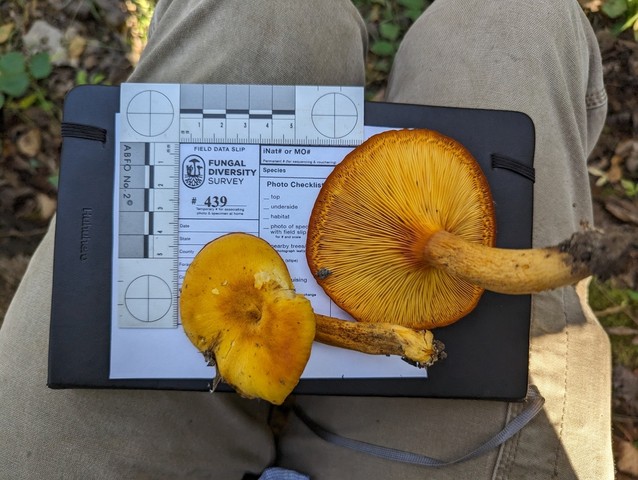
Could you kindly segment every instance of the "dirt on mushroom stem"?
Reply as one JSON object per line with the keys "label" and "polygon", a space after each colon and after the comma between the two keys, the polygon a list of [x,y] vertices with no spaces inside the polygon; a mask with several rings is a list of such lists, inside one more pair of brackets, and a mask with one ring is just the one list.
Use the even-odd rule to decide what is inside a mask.
{"label": "dirt on mushroom stem", "polygon": [[635,276],[634,280],[638,280],[638,228],[630,225],[622,226],[609,226],[603,230],[592,229],[587,227],[581,232],[574,233],[571,238],[561,243],[557,248],[562,252],[568,254],[573,263],[573,271],[585,269],[602,281],[630,272]]}

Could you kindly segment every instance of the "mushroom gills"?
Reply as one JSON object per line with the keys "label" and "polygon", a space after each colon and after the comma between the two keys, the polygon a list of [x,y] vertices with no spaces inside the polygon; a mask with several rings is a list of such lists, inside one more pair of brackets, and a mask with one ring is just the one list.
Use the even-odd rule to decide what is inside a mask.
{"label": "mushroom gills", "polygon": [[[435,132],[426,130],[400,130],[381,133],[372,137],[348,154],[326,179],[313,208],[309,223],[306,253],[308,263],[318,282],[335,303],[360,322],[384,322],[389,320],[413,329],[427,329],[446,325],[467,314],[477,305],[484,288],[458,278],[424,261],[424,251],[433,235],[442,230],[453,233],[469,242],[492,246],[495,238],[495,222],[493,202],[486,179],[470,153],[460,144]],[[328,270],[330,275],[321,275]]]}

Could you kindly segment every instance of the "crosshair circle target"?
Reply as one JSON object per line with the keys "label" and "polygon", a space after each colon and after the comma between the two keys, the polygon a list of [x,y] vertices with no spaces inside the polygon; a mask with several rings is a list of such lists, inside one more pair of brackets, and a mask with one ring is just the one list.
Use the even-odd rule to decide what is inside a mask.
{"label": "crosshair circle target", "polygon": [[166,132],[173,122],[174,116],[174,108],[169,98],[161,92],[154,90],[145,90],[135,95],[128,104],[126,112],[127,120],[132,129],[140,135],[148,137],[158,136]]}
{"label": "crosshair circle target", "polygon": [[172,303],[172,294],[170,288],[166,282],[157,276],[151,275],[143,275],[134,279],[128,286],[125,293],[124,300],[125,306],[132,317],[142,322],[154,322],[163,318],[170,310]]}
{"label": "crosshair circle target", "polygon": [[343,94],[334,92],[336,93],[328,93],[318,98],[313,107],[311,113],[312,122],[317,131],[322,135],[329,138],[343,138],[353,131],[356,126],[358,118],[357,108],[353,101],[347,96]]}

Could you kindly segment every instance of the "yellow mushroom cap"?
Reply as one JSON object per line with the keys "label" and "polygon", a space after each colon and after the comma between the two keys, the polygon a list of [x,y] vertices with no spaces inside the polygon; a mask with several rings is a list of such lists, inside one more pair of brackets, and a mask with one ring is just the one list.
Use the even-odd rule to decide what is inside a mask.
{"label": "yellow mushroom cap", "polygon": [[427,260],[427,242],[434,233],[444,230],[474,243],[492,246],[495,238],[495,224],[493,203],[486,178],[472,155],[459,143],[434,131],[426,130],[400,130],[381,133],[372,137],[355,149],[335,168],[322,187],[313,209],[309,224],[306,253],[309,266],[321,286],[338,305],[361,322],[392,322],[412,328],[431,328],[449,324],[466,315],[476,306],[484,289],[431,266]]}
{"label": "yellow mushroom cap", "polygon": [[204,355],[207,360],[215,363],[219,377],[232,386],[242,395],[249,398],[261,398],[275,404],[281,404],[297,384],[308,360],[315,334],[315,317],[310,302],[302,295],[296,295],[292,281],[284,261],[266,241],[245,233],[233,233],[218,238],[205,246],[197,255],[187,270],[181,290],[180,310],[183,327],[189,339]]}

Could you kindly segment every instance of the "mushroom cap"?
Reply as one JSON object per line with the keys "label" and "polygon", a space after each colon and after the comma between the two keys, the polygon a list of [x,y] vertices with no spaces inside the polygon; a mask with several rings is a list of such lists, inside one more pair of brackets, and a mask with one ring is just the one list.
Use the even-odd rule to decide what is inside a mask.
{"label": "mushroom cap", "polygon": [[315,317],[310,302],[302,295],[296,294],[292,281],[284,261],[266,241],[252,235],[243,233],[230,233],[210,242],[198,253],[186,272],[181,291],[180,310],[183,327],[188,338],[204,355],[207,360],[215,363],[220,377],[242,395],[249,398],[261,398],[275,404],[281,404],[297,384],[309,358],[315,331]]}
{"label": "mushroom cap", "polygon": [[334,302],[360,322],[390,322],[413,328],[433,328],[449,324],[468,314],[479,301],[483,289],[451,275],[429,263],[427,257],[427,244],[431,235],[444,229],[469,241],[493,246],[495,236],[495,220],[493,203],[488,183],[480,167],[468,150],[456,141],[431,130],[401,130],[386,132],[373,136],[346,156],[327,178],[314,205],[309,222],[306,253],[309,266],[321,286]]}

